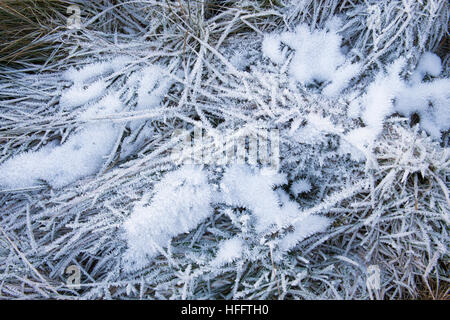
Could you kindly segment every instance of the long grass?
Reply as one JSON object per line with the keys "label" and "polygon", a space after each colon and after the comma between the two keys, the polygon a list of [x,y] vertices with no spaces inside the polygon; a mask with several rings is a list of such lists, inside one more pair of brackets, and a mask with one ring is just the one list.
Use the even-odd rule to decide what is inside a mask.
{"label": "long grass", "polygon": [[[79,30],[68,30],[62,22],[68,2],[38,1],[0,4],[1,25],[6,45],[0,49],[0,163],[24,152],[36,150],[53,141],[62,142],[82,123],[76,117],[77,110],[64,110],[59,106],[60,92],[71,84],[58,76],[62,71],[119,55],[134,58],[123,70],[107,78],[108,90],[120,92],[127,110],[110,119],[123,124],[122,140],[133,134],[138,142],[139,132],[129,132],[126,124],[139,120],[156,132],[151,138],[140,142],[131,156],[121,157],[120,140],[101,172],[60,189],[52,189],[45,181],[30,188],[0,191],[0,297],[30,299],[54,298],[69,299],[146,299],[190,298],[195,299],[394,299],[417,298],[448,299],[449,151],[409,124],[409,119],[394,116],[387,122],[370,161],[358,164],[344,158],[332,158],[333,150],[329,149],[340,137],[323,135],[311,146],[292,141],[289,132],[293,121],[302,122],[311,111],[328,116],[345,129],[354,127],[356,122],[343,116],[349,103],[340,99],[327,99],[303,89],[294,90],[280,71],[262,61],[260,45],[263,33],[291,29],[300,22],[321,28],[327,19],[338,14],[344,17],[345,23],[340,31],[355,60],[364,62],[363,74],[352,84],[363,89],[370,77],[400,55],[407,54],[412,69],[423,51],[439,51],[444,63],[444,75],[449,75],[448,52],[441,52],[447,38],[448,3],[435,0],[422,4],[417,1],[223,1],[106,1],[70,1],[81,7],[83,27]],[[254,254],[239,263],[216,270],[209,265],[220,239],[242,231],[233,221],[233,214],[222,208],[190,234],[180,235],[144,270],[124,275],[120,258],[127,245],[120,236],[121,226],[136,202],[168,171],[174,169],[169,153],[173,130],[200,125],[212,131],[235,127],[253,129],[262,122],[266,128],[280,129],[282,157],[281,168],[292,182],[305,164],[316,170],[314,193],[300,202],[304,209],[334,218],[333,227],[326,233],[309,238],[288,255],[280,257],[268,246],[255,241],[250,244]],[[174,83],[160,107],[150,111],[136,111],[135,88],[129,82],[130,76],[151,64],[165,65]],[[367,267],[377,265],[381,270],[381,289],[370,293],[366,285]],[[80,267],[83,281],[80,290],[68,287],[66,270],[71,264]],[[247,54],[250,66],[242,71],[229,62],[236,53]],[[369,28],[366,21],[371,14],[374,22]],[[283,93],[274,98],[273,86]]]}
{"label": "long grass", "polygon": [[61,31],[65,25],[67,2],[63,1],[41,0],[25,0],[23,1],[2,1],[0,4],[0,64],[8,66],[23,67],[35,64],[43,64],[50,59],[58,59],[62,53],[54,35]]}

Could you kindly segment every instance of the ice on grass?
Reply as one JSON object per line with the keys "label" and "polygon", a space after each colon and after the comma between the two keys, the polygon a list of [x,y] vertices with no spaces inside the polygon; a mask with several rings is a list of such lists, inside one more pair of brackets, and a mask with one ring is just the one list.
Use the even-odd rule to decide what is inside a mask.
{"label": "ice on grass", "polygon": [[369,127],[363,127],[359,128],[353,129],[345,135],[341,143],[339,151],[343,154],[350,154],[352,160],[357,161],[363,161],[372,148],[373,144],[377,137],[377,132],[373,129]]}
{"label": "ice on grass", "polygon": [[123,110],[123,105],[116,93],[113,93],[106,96],[98,102],[86,108],[78,117],[81,120],[87,121],[99,118],[111,116]]}
{"label": "ice on grass", "polygon": [[389,66],[386,74],[382,72],[378,74],[373,82],[369,85],[366,93],[357,101],[355,101],[351,107],[354,114],[360,114],[362,120],[366,126],[363,128],[356,128],[347,133],[344,138],[352,145],[363,153],[367,152],[369,147],[375,140],[382,131],[385,118],[394,112],[394,104],[395,98],[403,89],[405,85],[403,80],[400,77],[400,73],[406,62],[404,58],[399,58]]}
{"label": "ice on grass", "polygon": [[414,112],[419,115],[421,128],[427,131],[433,138],[440,139],[441,135],[441,131],[447,131],[450,127],[450,81],[448,78],[438,79],[427,82],[421,82],[426,74],[436,77],[442,72],[442,66],[440,58],[436,55],[427,51],[421,58],[415,71],[412,76],[411,80],[399,93],[396,98],[395,105],[395,110],[400,113],[406,116],[411,116]]}
{"label": "ice on grass", "polygon": [[299,179],[295,181],[294,181],[290,189],[293,195],[297,197],[299,194],[309,192],[312,188],[311,183],[306,179]]}
{"label": "ice on grass", "polygon": [[[120,133],[117,127],[112,123],[103,121],[92,123],[88,122],[71,135],[63,144],[54,146],[48,145],[34,152],[25,152],[10,159],[0,165],[0,185],[7,188],[26,188],[39,184],[43,181],[54,188],[64,187],[82,178],[96,173],[101,169],[106,157],[111,153]],[[79,115],[78,119],[86,121],[111,115],[123,109],[122,103],[114,93],[102,99],[99,103],[89,106]]]}
{"label": "ice on grass", "polygon": [[249,60],[247,56],[248,52],[247,54],[244,50],[239,49],[235,51],[234,51],[231,56],[230,58],[230,62],[236,69],[240,70],[244,70],[247,65],[248,67],[249,61]]}
{"label": "ice on grass", "polygon": [[427,82],[420,82],[425,74],[439,75],[442,67],[439,57],[430,53],[425,53],[419,63],[412,78],[409,82],[401,78],[400,74],[407,62],[403,57],[399,58],[387,67],[387,73],[380,72],[368,87],[366,93],[359,99],[352,102],[349,109],[351,116],[359,115],[366,126],[362,128],[357,128],[350,131],[345,137],[348,142],[364,153],[368,151],[367,147],[374,142],[382,131],[385,119],[396,111],[405,116],[411,116],[414,112],[419,115],[421,128],[425,130],[434,138],[439,139],[442,131],[447,130],[450,126],[450,79],[439,79]]}
{"label": "ice on grass", "polygon": [[298,243],[307,238],[317,233],[324,232],[330,225],[330,219],[322,216],[316,215],[306,215],[301,217],[296,221],[292,224],[293,231],[285,235],[278,243],[279,249],[282,253],[293,249]]}
{"label": "ice on grass", "polygon": [[406,62],[404,58],[399,58],[388,67],[387,75],[380,73],[376,78],[374,82],[369,85],[367,92],[362,102],[363,107],[362,118],[363,122],[369,127],[374,130],[375,136],[382,131],[384,119],[390,114],[393,113],[393,105],[395,98],[404,88],[404,82],[400,77],[400,73]]}
{"label": "ice on grass", "polygon": [[233,165],[226,170],[221,182],[221,188],[223,200],[227,205],[244,207],[250,210],[256,219],[255,229],[259,232],[263,231],[273,224],[282,225],[282,218],[277,195],[273,188],[278,185],[286,183],[286,177],[281,174],[266,175],[262,174],[255,169],[256,173],[248,166]]}
{"label": "ice on grass", "polygon": [[[313,217],[302,212],[299,208],[297,203],[289,199],[288,195],[280,189],[274,190],[275,187],[286,183],[286,178],[284,174],[263,174],[262,170],[257,169],[253,169],[247,166],[237,165],[233,165],[226,170],[221,182],[221,189],[223,200],[227,205],[247,208],[255,218],[256,221],[254,226],[257,233],[261,233],[268,230],[272,225],[280,228],[291,225],[296,229],[295,233],[289,235],[287,242],[283,246],[284,250],[289,250],[294,243],[297,243],[313,233],[314,230],[322,231],[326,228],[328,219],[323,217]],[[314,224],[313,226],[309,225],[310,222]]]}
{"label": "ice on grass", "polygon": [[28,152],[20,154],[0,165],[0,185],[7,188],[26,188],[39,184],[40,180],[44,181],[56,189],[67,185],[81,178],[98,172],[101,168],[105,160],[104,157],[108,155],[112,148],[117,138],[117,130],[112,124],[101,123],[81,130],[70,136],[66,142],[59,146],[42,148],[38,151],[34,152]]}
{"label": "ice on grass", "polygon": [[322,137],[324,133],[338,134],[342,132],[343,129],[334,125],[329,118],[327,118],[315,113],[311,113],[306,117],[307,121],[307,124],[295,130],[292,130],[296,127],[292,127],[291,134],[296,142],[308,144],[314,144]]}
{"label": "ice on grass", "polygon": [[325,231],[332,221],[328,218],[323,216],[313,215],[307,212],[300,210],[297,203],[289,199],[289,195],[284,190],[280,189],[278,191],[279,201],[284,219],[284,226],[290,226],[290,231],[285,233],[282,237],[275,242],[278,247],[278,254],[276,259],[282,257],[282,254],[292,249],[300,242],[313,234]]}
{"label": "ice on grass", "polygon": [[296,80],[304,85],[317,84],[325,84],[323,90],[323,94],[330,97],[337,96],[341,91],[347,87],[351,79],[358,75],[361,69],[361,64],[348,62],[341,47],[341,37],[336,33],[336,29],[339,24],[339,20],[333,20],[328,22],[329,28],[310,31],[309,25],[303,24],[298,25],[293,32],[284,32],[280,34],[269,34],[265,35],[262,45],[262,49],[263,55],[269,58],[275,63],[279,64],[283,63],[285,59],[285,54],[280,50],[283,43],[295,51],[289,66],[289,74]]}
{"label": "ice on grass", "polygon": [[441,73],[442,69],[441,59],[435,54],[431,52],[425,52],[422,56],[417,66],[415,71],[411,77],[411,81],[413,84],[417,84],[421,82],[426,74],[436,77]]}
{"label": "ice on grass", "polygon": [[137,107],[138,110],[149,109],[157,107],[160,103],[162,99],[169,89],[172,82],[169,77],[165,76],[162,68],[156,65],[152,65],[142,70],[142,76],[137,94],[138,94],[138,98]]}
{"label": "ice on grass", "polygon": [[[162,67],[155,65],[150,65],[142,70],[137,76],[130,80],[137,85],[137,104],[135,108],[136,111],[141,111],[150,110],[159,107],[173,82],[170,78],[166,76]],[[131,134],[123,140],[121,147],[121,160],[132,154],[146,143],[147,140],[151,138],[155,129],[148,124],[145,119],[134,119],[128,124]]]}
{"label": "ice on grass", "polygon": [[341,37],[335,33],[324,30],[315,30],[311,32],[306,24],[299,24],[293,33],[288,32],[281,35],[281,40],[296,52],[291,62],[290,69],[290,74],[297,80],[302,83],[308,84],[314,81],[321,82],[331,80],[336,69],[345,62],[345,58],[340,49]]}
{"label": "ice on grass", "polygon": [[81,106],[86,104],[102,96],[105,92],[107,86],[105,81],[99,80],[91,84],[87,85],[76,84],[66,90],[61,94],[60,103],[61,107],[68,109]]}
{"label": "ice on grass", "polygon": [[[264,232],[271,226],[277,225],[281,227],[292,224],[295,230],[286,240],[281,239],[280,243],[284,250],[288,250],[306,237],[327,227],[329,222],[327,218],[312,216],[299,210],[297,203],[290,200],[288,194],[280,195],[273,187],[286,183],[286,175],[273,173],[243,165],[233,165],[227,168],[221,180],[220,189],[217,193],[208,183],[207,175],[202,169],[195,166],[186,165],[177,170],[168,173],[154,186],[153,195],[146,195],[140,203],[136,205],[127,221],[123,224],[124,236],[128,247],[124,256],[124,268],[128,271],[138,270],[145,267],[168,245],[172,238],[180,234],[190,232],[213,213],[213,205],[227,205],[247,208],[255,218],[255,228],[257,232]],[[211,262],[213,266],[220,266],[234,261],[242,257],[245,250],[245,242],[238,236],[225,240],[220,244],[216,256]]]}
{"label": "ice on grass", "polygon": [[97,62],[88,64],[78,69],[72,67],[67,70],[63,73],[63,79],[71,81],[77,84],[82,84],[88,82],[88,81],[113,72],[117,72],[124,68],[127,64],[132,62],[131,58],[126,56],[118,56],[118,57],[105,61]]}
{"label": "ice on grass", "polygon": [[159,252],[160,248],[166,247],[171,239],[179,234],[189,232],[205,219],[212,214],[211,200],[212,192],[205,172],[200,168],[193,166],[184,166],[177,170],[168,173],[154,186],[153,195],[149,204],[145,201],[137,205],[124,225],[124,235],[128,246],[125,256],[125,269],[130,271],[145,267]]}
{"label": "ice on grass", "polygon": [[438,79],[431,82],[425,82],[406,87],[397,97],[395,105],[395,110],[404,115],[410,116],[414,113],[418,114],[420,118],[420,124],[421,128],[428,132],[433,138],[440,139],[442,131],[447,131],[450,127],[450,79]]}
{"label": "ice on grass", "polygon": [[245,245],[243,240],[238,237],[234,237],[223,241],[219,244],[219,248],[216,256],[211,263],[212,265],[217,267],[225,264],[230,263],[242,257]]}
{"label": "ice on grass", "polygon": [[265,57],[267,57],[275,63],[279,64],[283,63],[283,62],[285,58],[281,50],[281,42],[280,35],[276,34],[266,34],[264,37],[262,44],[262,52]]}
{"label": "ice on grass", "polygon": [[60,105],[64,108],[68,109],[85,105],[104,95],[107,87],[105,76],[109,75],[114,72],[120,72],[128,64],[132,62],[131,58],[126,56],[119,56],[109,60],[88,64],[78,70],[72,67],[63,73],[62,78],[73,82],[72,86],[63,92],[60,99]]}
{"label": "ice on grass", "polygon": [[323,94],[329,97],[335,97],[339,95],[343,89],[345,89],[349,84],[350,80],[358,75],[362,67],[361,63],[347,63],[337,69],[334,73],[331,79],[331,83],[326,86],[322,91]]}

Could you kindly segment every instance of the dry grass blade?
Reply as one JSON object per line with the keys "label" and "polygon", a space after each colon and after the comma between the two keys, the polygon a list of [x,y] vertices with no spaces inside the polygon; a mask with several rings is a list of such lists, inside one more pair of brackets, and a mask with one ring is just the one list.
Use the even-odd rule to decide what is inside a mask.
{"label": "dry grass blade", "polygon": [[[112,140],[112,147],[100,156],[99,167],[63,185],[54,185],[45,172],[32,177],[37,161],[31,161],[31,171],[18,165],[0,173],[18,171],[22,185],[0,185],[0,297],[32,299],[52,297],[94,299],[152,298],[159,299],[369,299],[373,294],[366,284],[369,267],[379,266],[381,286],[372,297],[383,299],[448,299],[449,157],[448,149],[423,131],[395,113],[382,119],[381,131],[365,159],[354,159],[343,148],[348,131],[365,126],[362,117],[349,115],[349,109],[390,62],[407,54],[409,72],[415,69],[417,60],[427,51],[438,51],[443,61],[443,73],[430,82],[449,76],[447,29],[442,23],[448,12],[445,1],[289,0],[148,0],[56,1],[46,0],[0,1],[0,166],[23,155],[40,153],[59,149],[88,126],[102,132],[102,123],[118,129]],[[125,271],[127,242],[122,236],[124,223],[142,202],[148,208],[165,173],[176,170],[178,163],[171,158],[174,131],[183,130],[195,138],[195,126],[202,126],[207,135],[226,133],[224,146],[240,137],[275,129],[280,135],[280,172],[286,175],[286,184],[274,189],[281,200],[284,195],[301,214],[263,234],[254,231],[252,208],[215,203],[211,215],[190,232],[179,234],[141,269]],[[287,61],[280,65],[272,62],[261,48],[266,33],[292,31],[301,23],[320,30],[337,14],[344,20],[337,32],[348,51],[346,59],[368,64],[338,97],[325,97],[318,86],[294,82],[290,70],[296,49],[280,44]],[[324,215],[334,221],[327,231],[304,238],[289,251],[280,250],[281,242],[306,215]],[[245,256],[219,268],[213,264],[221,241],[239,236],[245,241]],[[221,192],[225,167],[210,163],[202,165],[212,185]],[[66,29],[67,5],[78,4],[82,14],[82,30]],[[83,273],[80,290],[67,287],[65,271],[74,264]],[[47,168],[58,173],[59,163],[85,164],[84,160],[52,158]],[[120,105],[110,113],[80,117],[92,108],[108,109],[111,100]],[[309,183],[308,192],[294,193],[291,187],[300,180]],[[157,89],[162,91],[149,106],[139,100]],[[195,150],[215,149],[211,140]],[[98,95],[87,94],[100,83]],[[166,92],[161,88],[165,79],[169,79]],[[317,118],[327,122],[315,127]]]}
{"label": "dry grass blade", "polygon": [[64,1],[40,0],[23,0],[19,1],[0,1],[0,64],[6,64],[10,65],[20,61],[25,61],[29,63],[38,63],[45,62],[54,49],[52,41],[49,36],[65,25],[65,14],[68,3]]}

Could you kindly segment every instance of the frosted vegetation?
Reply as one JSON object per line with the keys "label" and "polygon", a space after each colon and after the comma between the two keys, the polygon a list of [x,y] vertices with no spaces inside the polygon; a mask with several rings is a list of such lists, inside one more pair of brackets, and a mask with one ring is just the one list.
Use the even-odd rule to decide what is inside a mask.
{"label": "frosted vegetation", "polygon": [[[0,65],[0,297],[110,299],[343,299],[448,297],[449,152],[450,96],[448,37],[448,5],[446,1],[370,1],[304,0],[240,1],[70,1],[81,6],[82,29],[61,28],[50,35],[56,50],[65,50],[66,56],[38,66],[21,60],[16,66]],[[239,129],[246,134],[278,129],[280,140],[278,172],[255,163],[176,163],[170,155],[177,142],[173,137],[177,129],[192,132],[199,127],[211,137]],[[66,286],[67,268],[75,264],[81,271],[81,289]],[[366,284],[372,265],[380,269],[380,287],[369,289]]]}

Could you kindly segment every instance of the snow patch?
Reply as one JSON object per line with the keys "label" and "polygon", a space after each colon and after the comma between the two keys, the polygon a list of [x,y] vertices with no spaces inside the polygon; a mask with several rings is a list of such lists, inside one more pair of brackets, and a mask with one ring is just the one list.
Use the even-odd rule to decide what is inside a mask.
{"label": "snow patch", "polygon": [[215,266],[220,266],[225,264],[230,263],[242,257],[242,255],[244,248],[244,244],[243,240],[238,237],[235,237],[230,239],[222,241],[219,245],[219,249],[214,260],[210,263]]}
{"label": "snow patch", "polygon": [[315,84],[325,84],[322,93],[327,96],[334,97],[347,87],[351,79],[358,75],[362,65],[358,63],[350,63],[346,58],[341,47],[342,38],[338,35],[336,31],[340,24],[339,19],[332,19],[327,24],[328,28],[310,31],[308,24],[301,24],[297,26],[293,32],[284,32],[280,34],[266,34],[262,43],[262,49],[263,55],[269,58],[276,64],[282,64],[285,60],[285,51],[281,51],[281,45],[284,44],[296,51],[290,63],[289,70],[289,74],[296,80],[304,85]]}
{"label": "snow patch", "polygon": [[27,152],[20,154],[0,165],[0,185],[9,188],[22,188],[31,187],[39,183],[39,180],[43,180],[53,187],[58,188],[65,186],[81,178],[98,172],[101,168],[104,161],[104,157],[108,155],[112,148],[116,140],[118,131],[112,124],[101,123],[94,126],[90,126],[77,132],[73,135],[63,144],[54,148],[50,147],[45,147],[35,152]]}
{"label": "snow patch", "polygon": [[278,198],[273,189],[276,186],[286,183],[286,176],[282,174],[262,175],[257,168],[254,172],[249,166],[234,165],[226,169],[220,185],[223,197],[223,201],[228,205],[235,206],[240,206],[248,208],[256,218],[255,227],[258,233],[263,231],[273,224],[282,225],[282,219],[278,202]]}
{"label": "snow patch", "polygon": [[71,87],[63,92],[60,99],[60,104],[62,108],[68,109],[81,106],[86,104],[91,101],[98,98],[104,94],[107,86],[105,80],[99,80],[89,85],[76,84]]}
{"label": "snow patch", "polygon": [[262,44],[262,52],[265,57],[267,57],[275,63],[280,64],[284,62],[285,58],[281,50],[281,42],[280,35],[276,34],[266,34],[264,37]]}
{"label": "snow patch", "polygon": [[292,184],[291,189],[290,189],[293,195],[297,197],[299,194],[309,192],[312,188],[311,183],[306,179],[299,179]]}
{"label": "snow patch", "polygon": [[[0,185],[9,188],[22,188],[31,187],[43,180],[54,188],[60,188],[99,171],[116,142],[120,132],[114,124],[103,121],[84,125],[67,139],[63,144],[54,146],[48,145],[35,152],[25,152],[10,159],[0,165]],[[123,109],[123,105],[116,95],[109,95],[96,104],[90,106],[79,115],[78,119],[86,121],[107,116]]]}
{"label": "snow patch", "polygon": [[63,79],[74,82],[76,84],[86,83],[88,81],[109,73],[117,72],[124,68],[128,64],[132,62],[132,58],[125,56],[121,56],[114,58],[107,61],[97,62],[85,65],[84,67],[77,69],[72,67],[67,70],[63,73]]}
{"label": "snow patch", "polygon": [[330,224],[330,219],[322,216],[314,215],[308,215],[300,219],[293,224],[293,231],[284,236],[278,243],[279,248],[281,252],[285,252],[291,250],[300,242],[308,237],[320,232],[324,232],[328,228]]}
{"label": "snow patch", "polygon": [[442,67],[439,57],[430,53],[425,53],[419,62],[418,66],[413,74],[411,81],[407,82],[400,77],[400,73],[406,64],[406,60],[401,57],[388,66],[386,73],[380,72],[369,86],[365,95],[351,103],[349,110],[351,116],[360,116],[366,127],[354,129],[347,133],[344,137],[349,143],[364,153],[370,152],[370,147],[382,131],[386,117],[396,112],[408,116],[417,113],[420,117],[420,126],[436,139],[440,139],[441,132],[450,128],[450,79],[439,79],[428,82],[421,82],[424,75],[429,74],[436,76],[441,72]]}
{"label": "snow patch", "polygon": [[[315,226],[309,226],[304,230],[301,228],[309,224],[309,215],[305,215],[300,211],[296,202],[289,200],[289,196],[283,191],[279,190],[275,191],[273,187],[287,183],[285,174],[264,175],[257,169],[253,170],[247,166],[234,165],[227,169],[222,179],[221,188],[223,195],[223,200],[227,205],[244,207],[248,209],[256,219],[255,228],[256,232],[260,233],[268,230],[269,227],[276,226],[279,228],[290,225],[293,220],[301,219],[301,224],[295,223],[294,227],[297,228],[297,235],[290,235],[290,243],[293,243],[295,238],[297,242],[303,240],[302,236],[310,235],[313,230],[322,230],[328,220],[327,218],[320,219],[312,218],[313,223],[320,221],[320,225]],[[284,248],[290,248],[288,245]]]}
{"label": "snow patch", "polygon": [[146,68],[142,71],[142,76],[140,81],[140,85],[137,93],[138,97],[137,108],[138,110],[149,109],[157,107],[168,90],[171,84],[172,83],[168,77],[164,76],[163,70],[160,66],[153,65]]}
{"label": "snow patch", "polygon": [[211,199],[212,195],[206,174],[202,169],[192,166],[184,166],[177,170],[168,173],[154,187],[154,195],[149,205],[144,201],[136,206],[128,219],[124,224],[125,238],[129,247],[125,254],[125,269],[129,271],[135,270],[145,267],[159,252],[159,248],[165,248],[171,239],[179,234],[189,232],[205,219],[212,214]]}
{"label": "snow patch", "polygon": [[436,77],[442,72],[442,68],[441,59],[435,54],[431,52],[425,52],[422,56],[417,66],[415,71],[411,77],[411,83],[416,84],[420,83],[423,79],[426,74]]}

